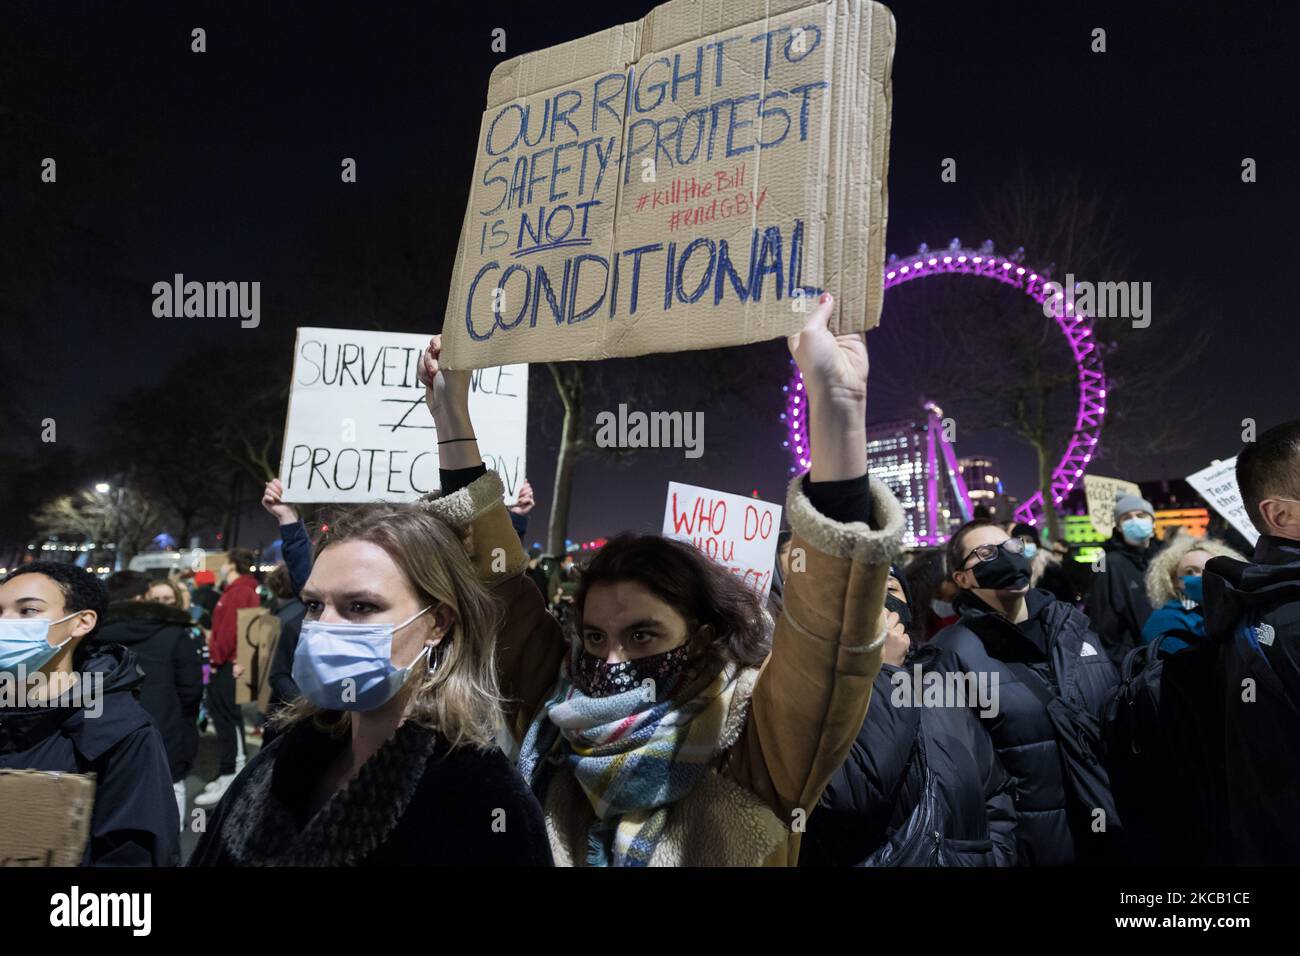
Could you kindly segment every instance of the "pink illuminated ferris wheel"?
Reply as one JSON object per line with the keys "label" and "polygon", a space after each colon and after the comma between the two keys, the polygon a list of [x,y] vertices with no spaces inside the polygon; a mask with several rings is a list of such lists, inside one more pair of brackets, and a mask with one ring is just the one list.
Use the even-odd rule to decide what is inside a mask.
{"label": "pink illuminated ferris wheel", "polygon": [[[1106,409],[1107,387],[1100,348],[1094,340],[1092,318],[1067,301],[1055,310],[1055,320],[1072,351],[1078,375],[1078,397],[1075,426],[1066,444],[1065,451],[1052,473],[1049,491],[1058,506],[1080,481],[1097,449]],[[1045,287],[1050,278],[1045,272],[1027,267],[1014,258],[993,254],[990,243],[978,251],[965,248],[955,239],[948,249],[938,253],[923,246],[918,253],[904,257],[891,257],[884,271],[884,289],[923,278],[947,274],[964,274],[985,278],[1014,287],[1042,305],[1051,293]],[[782,417],[788,426],[787,446],[794,462],[790,468],[792,473],[810,466],[806,424],[806,398],[798,369],[787,387],[786,405]],[[928,450],[927,475],[932,476],[953,472],[952,450],[945,444],[939,449],[932,443]],[[1043,492],[1039,489],[1015,511],[1016,520],[1038,525],[1045,519]],[[969,515],[970,501],[958,470],[955,479],[963,512]]]}

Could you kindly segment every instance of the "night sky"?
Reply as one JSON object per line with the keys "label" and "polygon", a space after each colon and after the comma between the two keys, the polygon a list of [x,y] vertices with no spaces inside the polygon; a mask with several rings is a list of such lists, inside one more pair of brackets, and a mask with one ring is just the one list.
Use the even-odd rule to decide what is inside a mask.
{"label": "night sky", "polygon": [[[104,404],[131,386],[156,382],[179,356],[218,347],[229,336],[291,336],[296,325],[364,326],[349,311],[364,287],[383,328],[430,333],[440,326],[489,73],[503,56],[490,51],[492,29],[506,29],[509,57],[639,18],[652,3],[22,3],[0,7],[0,102],[18,142],[0,142],[0,283],[37,303],[38,321],[3,304],[3,347],[25,434],[47,416],[58,419],[60,444],[91,451]],[[888,251],[984,240],[979,205],[1019,167],[1039,176],[1074,171],[1113,200],[1134,259],[1129,278],[1153,282],[1157,322],[1161,297],[1176,291],[1195,305],[1187,318],[1214,336],[1194,371],[1160,394],[1112,396],[1186,432],[1189,447],[1137,461],[1126,478],[1180,477],[1238,450],[1244,417],[1261,429],[1297,415],[1297,327],[1290,285],[1299,194],[1295,51],[1298,20],[1293,2],[1062,4],[898,1],[889,189]],[[654,451],[617,470],[591,462],[578,473],[571,535],[576,538],[660,526],[666,481],[676,479],[781,501],[786,477],[779,389],[764,388],[709,413],[704,459],[684,462],[679,451]],[[246,331],[230,320],[154,318],[151,285],[180,272],[189,278],[262,281],[262,327]],[[1030,452],[1003,434],[963,434],[958,452],[999,455],[1010,492],[1026,497],[1032,480]],[[530,475],[540,496],[530,540],[543,539],[556,431],[540,413],[530,436]],[[903,416],[887,350],[873,351],[872,419]],[[164,414],[220,416],[221,399],[197,381]],[[784,363],[783,345],[770,342],[735,360]],[[245,523],[244,543],[260,543],[275,533],[269,518]],[[58,158],[58,184],[36,186],[43,156]],[[396,237],[409,242],[410,261],[377,261]],[[958,157],[958,183],[940,182],[940,160]],[[341,184],[339,162],[356,157],[359,183]],[[208,53],[190,53],[190,29],[207,30]],[[1107,53],[1089,52],[1092,28],[1107,29]],[[1241,182],[1241,160],[1258,161],[1258,183]],[[288,378],[292,356],[286,346],[283,363],[264,374]],[[536,387],[549,387],[546,369],[535,366]],[[40,249],[38,269],[17,249]],[[936,396],[960,413],[961,397]]]}

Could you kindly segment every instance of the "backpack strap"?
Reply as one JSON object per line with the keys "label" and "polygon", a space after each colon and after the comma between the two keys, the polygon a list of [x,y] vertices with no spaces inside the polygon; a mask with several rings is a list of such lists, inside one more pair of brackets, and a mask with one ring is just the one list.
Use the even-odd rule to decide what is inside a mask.
{"label": "backpack strap", "polygon": [[1049,706],[1057,697],[1042,678],[1026,664],[1017,662],[1018,663],[1005,663],[1008,668],[1034,695],[1045,707]]}

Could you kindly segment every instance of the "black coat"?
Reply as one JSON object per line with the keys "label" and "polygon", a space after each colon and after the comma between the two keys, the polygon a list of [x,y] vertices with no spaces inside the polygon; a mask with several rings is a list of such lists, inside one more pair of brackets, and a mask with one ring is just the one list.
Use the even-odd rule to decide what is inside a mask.
{"label": "black coat", "polygon": [[78,649],[72,667],[86,679],[102,679],[102,685],[94,690],[95,699],[60,707],[0,708],[0,767],[97,775],[90,831],[83,865],[122,866],[175,866],[179,861],[179,818],[163,741],[136,697],[144,679],[132,653],[119,645],[105,645],[97,641]]}
{"label": "black coat", "polygon": [[895,693],[900,681],[913,681],[917,665],[925,672],[939,655],[928,646],[910,657],[905,668],[885,664],[875,681],[867,716],[845,763],[835,773],[807,822],[800,852],[800,866],[852,866],[863,861],[886,841],[890,833],[904,824],[916,808],[923,794],[924,776],[912,746],[919,727],[939,797],[946,810],[945,852],[960,866],[1012,866],[1016,858],[1014,779],[1001,767],[988,735],[969,708],[895,705],[912,699],[910,693]]}
{"label": "black coat", "polygon": [[305,608],[299,600],[293,600],[272,611],[281,620],[281,629],[272,661],[268,679],[271,687],[271,700],[268,716],[298,697],[299,690],[292,676],[293,662],[300,636],[301,626],[305,616]]}
{"label": "black coat", "polygon": [[193,866],[281,865],[331,866],[552,865],[540,804],[499,749],[451,748],[435,733],[408,721],[363,767],[357,777],[309,817],[313,791],[346,743],[346,736],[332,736],[309,720],[298,723],[261,750],[224,794],[189,862]]}
{"label": "black coat", "polygon": [[1259,539],[1251,563],[1223,557],[1214,558],[1206,564],[1204,585],[1207,634],[1220,648],[1218,683],[1222,694],[1222,753],[1208,758],[1223,769],[1227,804],[1224,815],[1229,825],[1225,863],[1297,863],[1300,859],[1300,563],[1300,542],[1264,535]]}
{"label": "black coat", "polygon": [[1062,865],[1097,857],[1090,852],[1095,843],[1079,844],[1092,834],[1091,808],[1080,805],[1068,783],[1057,733],[1046,708],[1035,693],[1015,676],[1008,664],[1024,664],[1073,703],[1099,718],[1108,692],[1117,683],[1117,672],[1082,612],[1038,589],[1027,594],[1028,614],[1041,624],[1047,656],[1013,624],[964,591],[954,602],[962,617],[935,635],[930,644],[945,652],[932,666],[934,670],[997,675],[998,714],[980,718],[1006,771],[1016,778],[1017,865]]}
{"label": "black coat", "polygon": [[1104,569],[1094,573],[1090,591],[1085,604],[1085,610],[1093,631],[1099,636],[1112,662],[1120,664],[1128,650],[1141,644],[1142,627],[1153,611],[1148,600],[1145,585],[1145,574],[1151,559],[1159,549],[1157,542],[1151,542],[1147,548],[1137,548],[1127,543],[1117,529],[1111,539],[1102,546],[1105,554]]}
{"label": "black coat", "polygon": [[105,621],[97,632],[96,639],[108,643],[119,643],[132,651],[145,676],[140,692],[140,701],[162,736],[173,781],[183,780],[195,762],[198,746],[197,720],[203,695],[201,641],[195,638],[190,616],[182,610],[153,602],[121,601],[110,605]]}

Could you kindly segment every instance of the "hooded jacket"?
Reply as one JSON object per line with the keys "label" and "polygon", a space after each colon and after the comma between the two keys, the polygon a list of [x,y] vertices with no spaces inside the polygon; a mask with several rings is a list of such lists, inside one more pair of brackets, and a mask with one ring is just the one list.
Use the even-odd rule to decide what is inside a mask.
{"label": "hooded jacket", "polygon": [[1145,573],[1152,557],[1160,547],[1157,541],[1151,541],[1146,548],[1135,547],[1127,542],[1117,528],[1110,539],[1102,545],[1105,555],[1104,569],[1094,573],[1085,609],[1093,631],[1097,634],[1112,662],[1119,664],[1127,652],[1141,643],[1142,628],[1152,611],[1145,591]]}
{"label": "hooded jacket", "polygon": [[1296,863],[1300,858],[1300,718],[1300,542],[1266,535],[1260,537],[1250,563],[1219,556],[1206,563],[1204,584],[1207,635],[1220,644],[1218,685],[1222,690],[1222,758],[1218,760],[1226,776],[1226,816],[1230,833],[1225,847],[1232,863]]}
{"label": "hooded jacket", "polygon": [[[1006,770],[1016,779],[1017,863],[1024,866],[1062,865],[1104,857],[1111,847],[1100,848],[1103,839],[1091,840],[1091,808],[1080,805],[1070,785],[1056,728],[1043,702],[1007,665],[1025,664],[1042,681],[1079,708],[1100,719],[1107,693],[1117,682],[1117,672],[1082,612],[1040,590],[1030,590],[1026,596],[1028,615],[1041,626],[1046,655],[1019,628],[968,592],[961,592],[953,603],[961,615],[960,620],[939,632],[930,643],[946,653],[934,662],[933,669],[941,673],[956,671],[997,680],[998,714],[981,719]],[[1100,778],[1108,786],[1103,769]]]}
{"label": "hooded jacket", "polygon": [[119,645],[106,645],[96,639],[77,650],[73,670],[92,680],[102,679],[102,685],[75,689],[58,702],[64,706],[0,708],[0,768],[37,770],[96,775],[91,825],[83,865],[108,866],[175,866],[179,861],[179,824],[177,807],[163,741],[136,696],[145,679],[131,652]]}
{"label": "hooded jacket", "polygon": [[201,643],[193,637],[189,615],[182,610],[153,602],[121,601],[110,604],[104,624],[98,630],[96,639],[103,643],[118,643],[131,650],[144,673],[144,680],[140,692],[140,704],[151,717],[163,739],[173,782],[183,780],[194,763],[198,746],[197,718],[203,695]]}
{"label": "hooded jacket", "polygon": [[904,667],[885,664],[875,682],[866,719],[845,763],[836,771],[808,821],[800,856],[800,866],[850,866],[859,864],[885,843],[892,831],[904,825],[923,797],[924,775],[913,747],[919,732],[945,813],[944,856],[959,866],[1012,866],[1016,858],[1014,780],[1003,768],[979,719],[967,707],[923,706],[914,699],[911,686],[918,667],[924,674],[940,654],[935,648],[926,645],[910,656]]}

